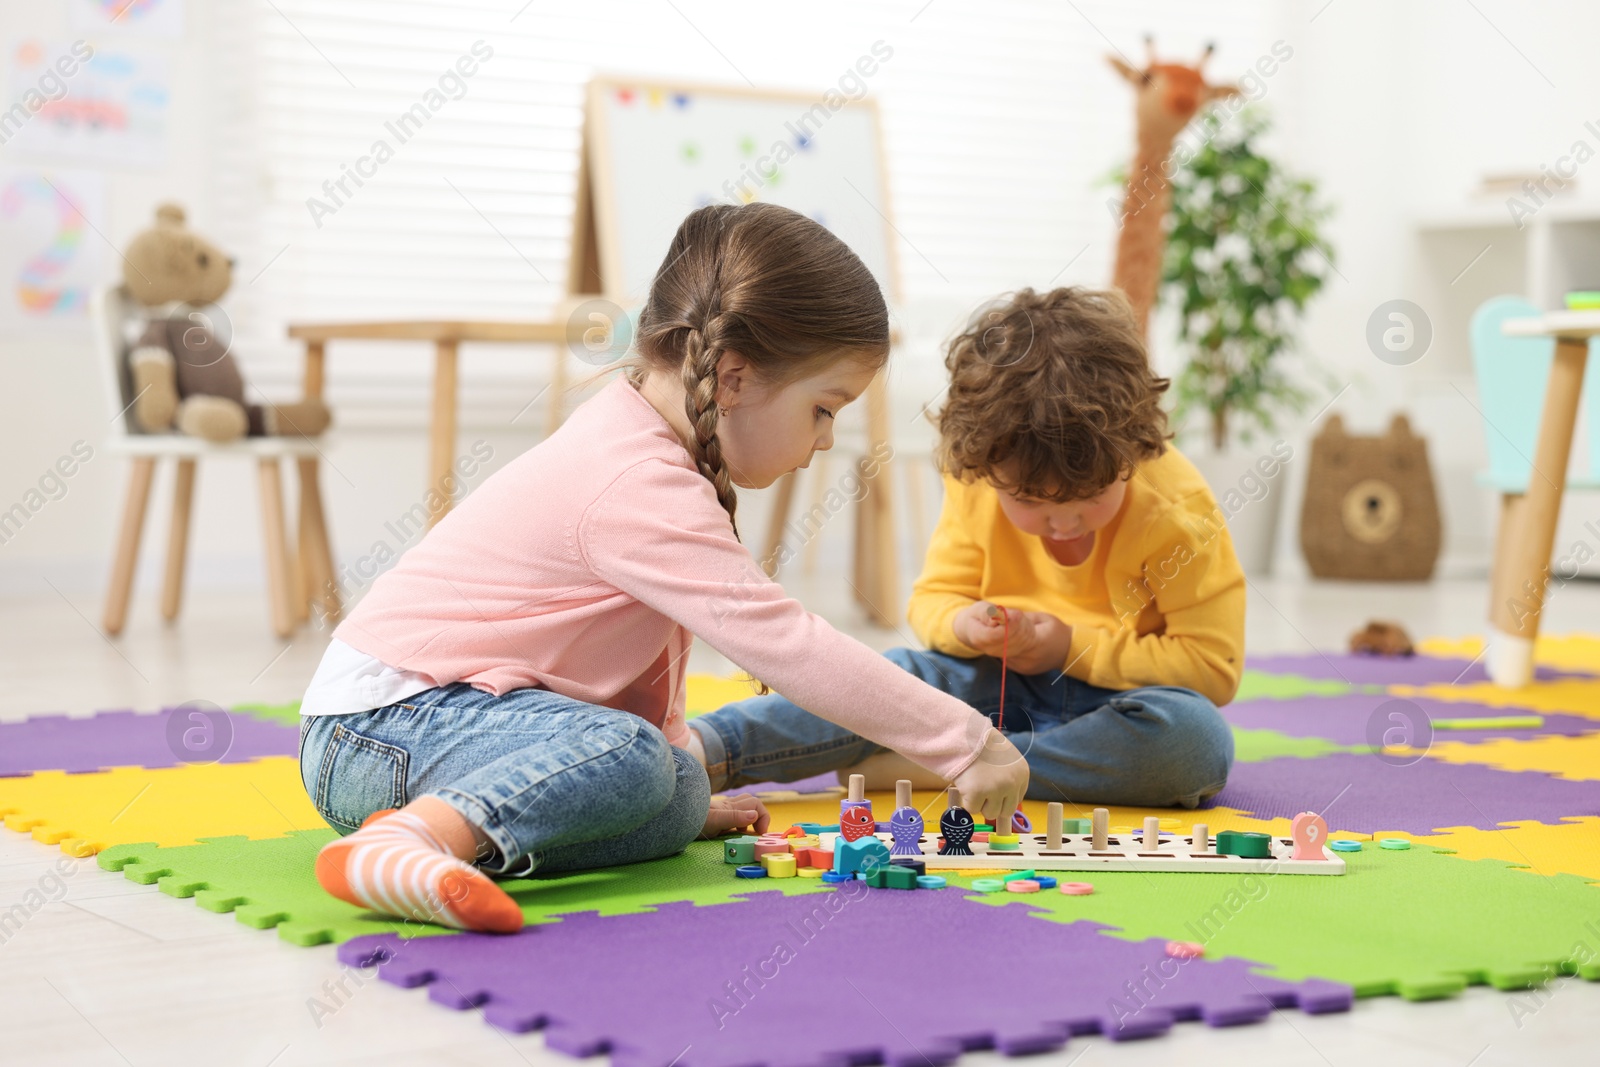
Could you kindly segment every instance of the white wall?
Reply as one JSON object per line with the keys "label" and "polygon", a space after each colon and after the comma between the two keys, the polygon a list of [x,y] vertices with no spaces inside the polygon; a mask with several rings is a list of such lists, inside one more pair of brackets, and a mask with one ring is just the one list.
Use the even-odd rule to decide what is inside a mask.
{"label": "white wall", "polygon": [[[1417,217],[1475,203],[1501,204],[1471,195],[1482,174],[1537,169],[1568,151],[1587,120],[1600,118],[1600,67],[1582,44],[1600,30],[1600,9],[1582,4],[1490,2],[1393,5],[1369,0],[1311,0],[1286,8],[1283,33],[1296,47],[1292,79],[1284,79],[1293,120],[1280,124],[1285,153],[1302,171],[1318,178],[1339,211],[1329,230],[1339,254],[1338,273],[1309,318],[1305,348],[1350,387],[1335,405],[1349,428],[1381,431],[1396,410],[1409,413],[1414,428],[1426,436],[1445,515],[1444,571],[1485,574],[1492,538],[1493,497],[1473,483],[1473,473],[1487,462],[1468,354],[1459,344],[1438,346],[1412,367],[1392,367],[1373,357],[1364,340],[1367,318],[1380,303],[1398,298],[1415,300],[1435,316],[1453,313],[1438,291],[1451,285],[1427,280],[1466,268],[1487,241],[1459,250],[1455,265],[1424,261],[1414,225]],[[1503,243],[1491,248],[1456,285],[1519,274],[1514,247]],[[1304,573],[1296,541],[1299,491],[1287,503],[1279,554],[1279,573]],[[1600,495],[1569,494],[1564,528],[1600,516]],[[1600,193],[1600,165],[1578,181]],[[1443,329],[1460,337],[1464,323]]]}
{"label": "white wall", "polygon": [[[67,483],[66,495],[45,505],[16,536],[0,544],[0,596],[46,593],[52,585],[95,619],[122,503],[125,463],[100,449],[107,430],[100,376],[84,328],[0,338],[0,509],[20,501],[50,466],[82,439],[98,451]],[[110,167],[106,184],[108,220],[94,239],[118,248],[151,222],[155,205],[168,199],[184,204],[196,229],[213,232],[217,226],[217,103],[211,88],[229,56],[211,44],[215,0],[188,0],[184,35],[175,39],[93,37],[96,45],[166,57],[170,74],[171,104],[165,165],[155,168]],[[427,448],[421,430],[426,399],[415,389],[397,394],[395,410],[384,418],[352,419],[372,428],[337,435],[326,445],[331,461],[322,475],[340,560],[355,565],[381,541],[403,547],[383,526],[421,499]],[[190,587],[263,587],[256,478],[253,466],[242,459],[202,463],[199,475],[190,548]],[[85,34],[72,28],[62,2],[7,5],[2,46],[24,37],[68,42]],[[159,578],[170,500],[171,470],[161,470],[149,508],[139,582],[147,592]],[[462,445],[485,440],[495,450],[490,469],[533,444],[537,407],[514,426],[467,426]],[[0,148],[0,163],[22,165],[53,162],[20,157]],[[111,248],[102,248],[109,282],[121,264]],[[245,284],[257,265],[239,264],[234,289]],[[474,362],[470,352],[463,362],[469,376]]]}
{"label": "white wall", "polygon": [[[0,372],[3,376],[5,415],[0,424],[0,506],[10,508],[80,438],[97,447],[105,435],[101,381],[82,330],[0,338]],[[95,589],[109,551],[109,530],[121,473],[114,460],[99,453],[69,480],[67,495],[42,509],[19,535],[0,546],[0,591],[41,591],[43,575],[67,589]],[[170,58],[172,102],[168,163],[158,170],[119,170],[107,184],[110,241],[121,244],[159,198],[179,199],[203,209],[210,185],[203,89],[206,65],[204,5],[192,5],[189,31],[181,40],[131,44],[129,48]],[[50,43],[73,40],[84,35],[71,26],[62,4],[8,5],[5,17],[6,89],[10,91],[10,51],[20,37],[36,37]],[[0,163],[22,163],[10,149],[0,149]],[[116,264],[115,254],[103,248],[104,260]]]}
{"label": "white wall", "polygon": [[[1335,405],[1353,427],[1377,429],[1399,408],[1428,436],[1447,505],[1447,556],[1450,569],[1483,569],[1488,545],[1483,495],[1469,481],[1483,451],[1478,417],[1454,386],[1471,393],[1471,382],[1433,373],[1429,360],[1414,368],[1392,369],[1372,357],[1363,340],[1366,318],[1379,303],[1417,290],[1418,258],[1411,222],[1418,211],[1463,199],[1480,172],[1535,167],[1566,151],[1586,120],[1585,103],[1600,100],[1600,66],[1584,53],[1600,28],[1600,10],[1477,0],[1477,5],[1394,5],[1374,0],[1309,0],[1274,8],[1280,25],[1250,54],[1218,54],[1213,74],[1237,70],[1281,37],[1295,53],[1271,81],[1265,101],[1278,118],[1278,150],[1295,169],[1317,178],[1339,210],[1331,225],[1339,271],[1313,311],[1306,333],[1306,353],[1351,386]],[[97,371],[82,337],[0,337],[5,417],[0,417],[0,505],[9,506],[79,437],[96,444],[105,430]],[[202,230],[214,221],[216,196],[207,85],[227,56],[207,46],[213,0],[189,0],[187,34],[180,40],[139,45],[171,57],[173,104],[167,165],[157,170],[116,170],[110,184],[109,241],[120,246],[144,224],[160,200],[182,200]],[[71,480],[68,495],[44,508],[15,539],[0,546],[0,594],[42,591],[46,578],[93,616],[121,501],[122,470],[102,454]],[[425,461],[420,390],[412,388],[383,427],[345,430],[330,442],[324,483],[340,558],[350,563],[386,540],[384,522],[406,511],[419,496]],[[202,471],[191,552],[195,585],[259,585],[259,541],[253,472],[242,464],[218,464]],[[1050,31],[1071,40],[1064,63],[1102,63],[1101,25],[1135,56],[1139,27],[1161,30],[1157,15],[1089,6],[1098,27],[1053,18]],[[1106,190],[1050,186],[1051,160],[1060,149],[1042,129],[1035,140],[1017,140],[1002,165],[1025,200],[1105,199]],[[470,401],[474,356],[463,358],[469,397],[462,444],[487,440],[500,464],[536,441],[531,414],[514,426],[480,417]],[[919,324],[955,322],[981,293],[929,288],[913,292],[908,316],[929,341],[941,331]],[[59,40],[71,33],[58,4],[35,4],[8,10],[7,30]],[[1058,282],[1103,282],[1109,275],[1110,221],[1102,234]],[[1102,93],[1072,105],[1112,115],[1128,137],[1131,105],[1125,90],[1107,76]],[[152,504],[144,579],[155,577],[166,506],[164,479]],[[1289,492],[1278,563],[1288,573],[1301,567],[1294,538],[1298,491]],[[1052,278],[1032,276],[1039,249],[1009,249],[1026,269],[1004,284],[1049,284]],[[927,341],[904,373],[921,385],[938,366]],[[1117,162],[1117,149],[1098,143],[1083,147],[1099,172]],[[1282,431],[1305,457],[1306,413]],[[937,219],[927,219],[912,241],[936,240]],[[893,135],[892,78],[881,85]],[[539,378],[537,353],[528,352],[530,387]],[[1193,42],[1162,42],[1181,56]],[[1028,31],[996,21],[995,34]],[[1518,53],[1517,48],[1555,84],[1553,89]],[[341,359],[334,354],[334,399]],[[1573,506],[1597,510],[1591,497]]]}

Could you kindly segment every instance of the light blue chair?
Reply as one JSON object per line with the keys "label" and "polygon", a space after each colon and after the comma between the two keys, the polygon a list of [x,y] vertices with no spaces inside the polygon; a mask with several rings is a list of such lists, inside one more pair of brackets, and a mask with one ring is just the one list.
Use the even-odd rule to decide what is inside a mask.
{"label": "light blue chair", "polygon": [[[1487,301],[1474,313],[1471,324],[1471,346],[1489,457],[1489,469],[1479,474],[1479,481],[1507,496],[1521,496],[1528,486],[1555,343],[1551,337],[1507,337],[1501,327],[1507,319],[1539,316],[1543,312],[1522,296],[1498,296]],[[1591,339],[1579,431],[1586,431],[1588,442],[1574,441],[1574,452],[1587,452],[1588,474],[1567,479],[1568,488],[1600,488],[1600,361],[1596,361],[1596,339]]]}

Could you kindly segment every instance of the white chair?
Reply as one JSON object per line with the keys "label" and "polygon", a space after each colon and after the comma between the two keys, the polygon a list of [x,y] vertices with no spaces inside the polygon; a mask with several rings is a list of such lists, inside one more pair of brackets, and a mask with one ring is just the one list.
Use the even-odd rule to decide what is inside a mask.
{"label": "white chair", "polygon": [[[163,618],[175,620],[181,604],[191,508],[198,459],[214,457],[246,457],[257,461],[271,622],[279,637],[288,637],[298,624],[308,621],[314,603],[323,619],[337,620],[341,609],[317,477],[317,443],[302,438],[254,437],[222,445],[175,433],[150,434],[141,431],[132,419],[133,393],[125,355],[144,325],[125,289],[118,285],[97,290],[90,301],[93,340],[102,369],[111,424],[107,451],[131,458],[130,475],[103,618],[104,629],[115,636],[125,624],[151,486],[158,460],[175,459],[176,477],[161,604]],[[299,467],[300,497],[297,552],[291,557],[287,543],[280,461],[293,458]]]}

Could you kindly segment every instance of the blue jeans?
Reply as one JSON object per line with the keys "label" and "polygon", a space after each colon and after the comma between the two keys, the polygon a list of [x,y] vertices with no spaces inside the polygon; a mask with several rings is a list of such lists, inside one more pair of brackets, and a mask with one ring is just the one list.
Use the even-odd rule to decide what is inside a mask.
{"label": "blue jeans", "polygon": [[[1169,686],[1144,687],[1123,691],[1095,687],[1056,671],[1031,676],[1007,672],[1003,729],[1030,764],[1029,800],[1193,808],[1223,789],[1234,755],[1232,731],[1209,699],[1189,689]],[[714,790],[763,781],[789,782],[856,764],[886,749],[772,694],[740,701],[689,721],[702,737]],[[936,652],[898,648],[885,653],[891,661],[936,688],[956,696],[995,720],[999,703],[1000,667],[996,657],[959,658]]]}
{"label": "blue jeans", "polygon": [[571,699],[540,688],[523,688],[498,697],[456,682],[367,712],[308,717],[302,724],[299,756],[303,782],[319,814],[341,834],[349,834],[373,811],[400,807],[422,795],[437,796],[482,830],[496,848],[478,863],[487,873],[510,876],[618,865],[679,853],[702,831],[711,797],[707,775],[693,755],[670,744],[660,730],[636,715]]}

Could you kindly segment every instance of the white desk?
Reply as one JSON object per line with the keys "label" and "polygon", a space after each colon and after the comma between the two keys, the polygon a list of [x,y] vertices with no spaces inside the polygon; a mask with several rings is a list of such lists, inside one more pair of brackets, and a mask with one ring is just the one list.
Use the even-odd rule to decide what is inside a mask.
{"label": "white desk", "polygon": [[1540,622],[1578,408],[1590,338],[1600,333],[1600,310],[1550,312],[1540,317],[1509,320],[1502,325],[1505,335],[1519,337],[1554,336],[1556,348],[1549,377],[1528,489],[1502,526],[1491,578],[1490,637],[1486,668],[1493,682],[1510,687],[1524,686],[1532,679],[1534,646]]}

